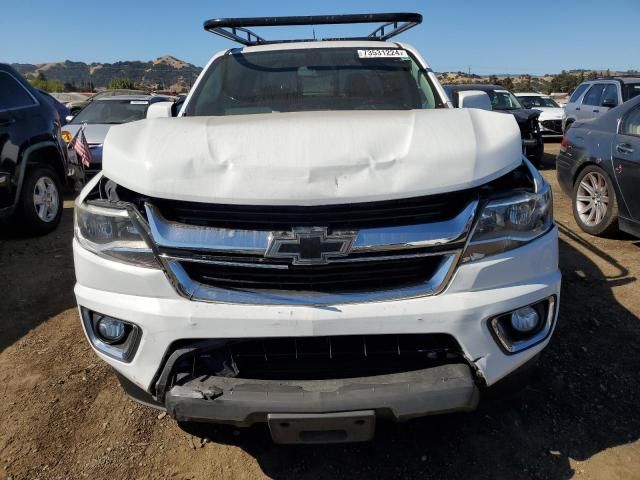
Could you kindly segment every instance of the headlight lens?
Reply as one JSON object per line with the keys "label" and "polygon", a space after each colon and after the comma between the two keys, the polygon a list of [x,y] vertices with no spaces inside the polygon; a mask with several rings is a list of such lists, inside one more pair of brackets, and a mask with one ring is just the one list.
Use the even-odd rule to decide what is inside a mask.
{"label": "headlight lens", "polygon": [[549,185],[545,182],[537,193],[523,192],[511,197],[489,201],[484,208],[473,233],[471,240],[465,252],[464,261],[476,260],[488,255],[500,253],[520,246],[548,232],[553,225],[553,211],[552,194]]}
{"label": "headlight lens", "polygon": [[151,268],[159,268],[159,265],[152,251],[148,246],[135,223],[131,220],[129,210],[122,208],[115,208],[99,206],[86,203],[82,203],[75,208],[75,236],[79,243],[88,250],[101,256],[126,263]]}

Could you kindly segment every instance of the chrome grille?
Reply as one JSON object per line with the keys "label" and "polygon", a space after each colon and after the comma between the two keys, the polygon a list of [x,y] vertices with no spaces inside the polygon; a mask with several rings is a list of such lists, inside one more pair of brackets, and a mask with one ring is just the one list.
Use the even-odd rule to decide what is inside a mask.
{"label": "chrome grille", "polygon": [[[166,208],[161,209],[156,205],[168,202],[149,199],[144,203],[150,233],[160,259],[178,291],[185,297],[198,301],[263,304],[321,305],[388,300],[437,294],[444,289],[457,264],[475,216],[478,204],[477,196],[468,194],[466,203],[452,211],[450,205],[443,214],[435,214],[434,208],[429,215],[440,220],[430,222],[399,224],[396,220],[387,225],[348,231],[355,237],[348,253],[336,258],[330,258],[322,264],[300,264],[283,258],[272,258],[267,254],[272,238],[284,231],[254,230],[243,224],[238,229],[181,222],[164,217]],[[338,237],[343,231],[325,227],[329,234]],[[389,213],[396,201],[390,201],[391,206],[384,205]],[[212,204],[211,210],[218,213],[218,206]],[[328,215],[328,206],[321,209]]]}
{"label": "chrome grille", "polygon": [[542,126],[548,130],[556,133],[561,134],[562,132],[562,120],[542,120],[544,121],[540,121],[541,126]]}

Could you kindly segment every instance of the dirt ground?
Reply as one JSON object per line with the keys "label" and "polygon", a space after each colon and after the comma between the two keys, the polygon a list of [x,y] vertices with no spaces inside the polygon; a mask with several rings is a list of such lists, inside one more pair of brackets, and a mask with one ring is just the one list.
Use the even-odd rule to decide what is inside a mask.
{"label": "dirt ground", "polygon": [[514,398],[470,414],[440,416],[398,425],[382,425],[372,443],[350,445],[285,447],[273,445],[264,426],[242,431],[226,427],[182,428],[158,411],[132,403],[121,391],[112,372],[92,353],[81,331],[73,294],[74,275],[71,251],[72,203],[67,201],[62,225],[56,232],[39,239],[15,238],[0,224],[0,479],[20,479],[263,478],[335,478],[524,479],[640,479],[640,281],[640,241],[621,235],[614,239],[596,239],[579,231],[571,215],[570,202],[557,187],[553,166],[558,144],[550,144],[544,174],[554,186],[556,218],[561,232],[561,267],[564,277],[559,325],[532,384]]}

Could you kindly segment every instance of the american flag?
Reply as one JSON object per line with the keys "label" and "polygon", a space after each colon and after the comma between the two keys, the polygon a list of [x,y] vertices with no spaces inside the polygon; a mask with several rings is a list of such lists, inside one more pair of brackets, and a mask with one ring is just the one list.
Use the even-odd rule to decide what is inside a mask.
{"label": "american flag", "polygon": [[88,143],[84,134],[84,126],[80,128],[69,144],[69,148],[72,148],[77,154],[80,158],[84,167],[88,168],[90,164],[92,158],[90,150]]}

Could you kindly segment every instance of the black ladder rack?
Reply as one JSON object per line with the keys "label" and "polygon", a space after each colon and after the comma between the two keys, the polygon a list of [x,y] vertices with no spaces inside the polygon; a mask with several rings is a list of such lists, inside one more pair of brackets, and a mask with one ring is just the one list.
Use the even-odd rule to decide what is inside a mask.
{"label": "black ladder rack", "polygon": [[249,27],[307,26],[322,25],[357,24],[382,23],[366,37],[323,38],[318,40],[372,40],[385,41],[421,23],[423,18],[421,14],[415,13],[375,13],[371,14],[356,14],[334,15],[306,16],[258,17],[248,18],[227,18],[211,19],[204,22],[204,30],[248,46],[301,41],[314,41],[319,39],[290,39],[266,40],[249,29]]}

